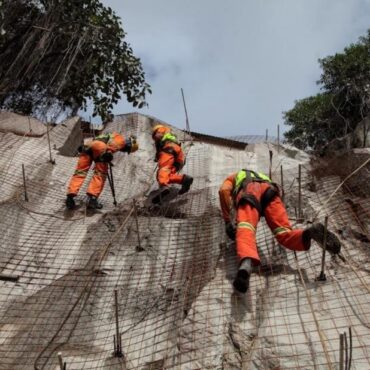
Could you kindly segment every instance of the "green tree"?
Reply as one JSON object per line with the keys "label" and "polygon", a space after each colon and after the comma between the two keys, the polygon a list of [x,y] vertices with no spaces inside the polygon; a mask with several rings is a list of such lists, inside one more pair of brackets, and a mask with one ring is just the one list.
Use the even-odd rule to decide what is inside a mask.
{"label": "green tree", "polygon": [[360,38],[358,43],[346,47],[343,52],[318,60],[323,71],[318,82],[321,86],[322,93],[315,96],[296,101],[294,108],[284,113],[285,124],[293,127],[285,133],[286,140],[304,149],[320,149],[333,139],[344,136],[353,131],[361,120],[369,113],[370,85],[370,29],[366,36]]}
{"label": "green tree", "polygon": [[[292,126],[291,130],[285,133],[285,136],[288,141],[297,147],[304,150],[312,148],[316,149],[320,148],[337,135],[337,127],[338,122],[333,122],[332,120],[335,115],[335,111],[331,104],[331,101],[333,97],[331,94],[323,93],[297,101],[293,109],[284,113],[285,124]],[[343,128],[340,134],[343,134]]]}
{"label": "green tree", "polygon": [[366,37],[361,37],[358,43],[345,48],[343,53],[338,53],[319,60],[323,72],[319,81],[325,91],[334,94],[338,103],[334,106],[337,112],[347,124],[347,132],[351,131],[355,128],[357,123],[367,115],[369,110],[368,103],[370,96],[370,30],[368,30]]}
{"label": "green tree", "polygon": [[131,47],[125,40],[125,34],[120,19],[109,7],[105,7],[97,0],[2,0],[2,11],[4,17],[0,37],[0,107],[28,114],[53,111],[74,114],[80,109],[86,109],[89,102],[94,104],[94,116],[98,115],[104,120],[109,118],[113,107],[121,98],[122,93],[126,95],[128,101],[139,108],[146,104],[146,95],[151,92],[150,87],[146,82],[140,59],[134,56]]}

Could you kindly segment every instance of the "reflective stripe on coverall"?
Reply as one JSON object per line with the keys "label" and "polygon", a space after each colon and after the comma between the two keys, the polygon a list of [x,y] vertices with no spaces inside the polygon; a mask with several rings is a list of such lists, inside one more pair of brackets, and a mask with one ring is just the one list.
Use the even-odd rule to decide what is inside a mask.
{"label": "reflective stripe on coverall", "polygon": [[82,152],[80,155],[74,174],[71,179],[68,187],[67,194],[77,195],[87,175],[93,161],[95,161],[94,173],[87,190],[87,194],[98,197],[101,193],[104,187],[108,171],[108,163],[98,161],[99,157],[106,152],[109,151],[113,153],[124,148],[125,144],[125,140],[123,136],[115,132],[114,133],[105,135],[104,136],[110,135],[110,136],[106,144],[103,139],[99,136],[89,144],[88,148],[92,155]]}
{"label": "reflective stripe on coverall", "polygon": [[[304,245],[302,237],[303,229],[292,230],[285,207],[279,196],[275,196],[264,210],[264,216],[269,227],[280,244],[289,249],[297,251],[304,251],[309,249],[309,246]],[[238,256],[241,260],[245,258],[251,258],[255,264],[259,264],[260,260],[256,243],[256,230],[260,215],[257,209],[250,204],[243,202],[237,206],[236,213],[237,226],[236,239],[236,248]],[[236,185],[236,178],[237,174],[234,173],[227,178],[222,185],[219,192],[221,206],[223,217],[226,222],[230,222],[230,212],[233,202],[232,195]],[[242,189],[237,196],[236,205],[239,199],[243,196],[243,193],[251,194],[260,202],[263,195],[267,189],[271,186],[269,182],[262,182],[252,181],[247,184],[246,189]]]}

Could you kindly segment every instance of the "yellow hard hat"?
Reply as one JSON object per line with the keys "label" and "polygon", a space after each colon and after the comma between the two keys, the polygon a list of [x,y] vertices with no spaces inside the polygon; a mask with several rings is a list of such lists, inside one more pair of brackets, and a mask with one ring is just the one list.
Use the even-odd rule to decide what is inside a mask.
{"label": "yellow hard hat", "polygon": [[155,132],[159,129],[162,128],[164,128],[164,126],[160,124],[156,124],[153,128],[152,132],[154,133]]}

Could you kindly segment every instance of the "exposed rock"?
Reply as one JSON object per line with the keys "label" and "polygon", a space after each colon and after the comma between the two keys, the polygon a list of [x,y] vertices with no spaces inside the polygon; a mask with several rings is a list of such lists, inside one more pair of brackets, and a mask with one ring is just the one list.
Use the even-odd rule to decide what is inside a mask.
{"label": "exposed rock", "polygon": [[79,117],[74,117],[56,125],[50,132],[50,137],[53,143],[55,149],[57,149],[61,155],[66,156],[75,156],[77,152],[77,148],[81,145],[83,141],[83,137],[81,127],[80,128],[81,118]]}

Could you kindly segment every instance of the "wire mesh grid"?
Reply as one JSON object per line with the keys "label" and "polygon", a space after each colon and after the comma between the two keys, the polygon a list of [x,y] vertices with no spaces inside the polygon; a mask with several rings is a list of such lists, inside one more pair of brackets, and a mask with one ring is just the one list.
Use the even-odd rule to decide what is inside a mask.
{"label": "wire mesh grid", "polygon": [[[298,208],[298,161],[291,160],[289,168],[284,168],[288,153],[271,144],[261,144],[260,148],[266,152],[266,158],[251,152],[186,141],[187,163],[183,171],[195,177],[190,192],[155,210],[147,208],[146,197],[155,182],[154,152],[150,136],[151,118],[134,114],[121,116],[107,129],[136,135],[142,148],[133,155],[119,155],[115,160],[114,172],[118,206],[114,208],[108,184],[102,194],[103,212],[89,213],[84,206],[84,187],[78,196],[81,207],[72,213],[64,211],[65,190],[77,158],[62,156],[53,148],[56,165],[50,163],[46,138],[28,138],[1,133],[1,170],[0,227],[1,243],[0,266],[2,275],[17,276],[17,281],[0,281],[0,369],[56,369],[60,351],[68,369],[269,369],[339,369],[340,348],[339,335],[352,327],[351,369],[365,369],[370,367],[369,296],[369,196],[363,189],[369,179],[367,166],[337,190],[343,178],[334,168],[319,167],[313,172],[307,160],[302,167],[302,222]],[[257,242],[262,263],[252,274],[249,292],[244,297],[234,294],[231,283],[237,270],[235,246],[226,238],[218,204],[218,189],[223,179],[230,173],[246,167],[267,172],[268,150],[274,150],[272,176],[279,184],[283,165],[285,199],[294,227],[304,227],[329,215],[329,228],[341,238],[343,260],[327,255],[325,264],[326,282],[315,281],[321,270],[322,250],[314,244],[310,251],[296,254],[278,245],[262,219],[257,230]],[[114,289],[118,293],[118,321],[122,344],[123,357],[114,357],[114,339],[116,328]],[[29,202],[24,201],[21,164],[25,164]],[[63,131],[59,128],[58,135],[51,133],[51,144],[62,141]],[[133,198],[137,203],[137,213],[133,206]]]}

